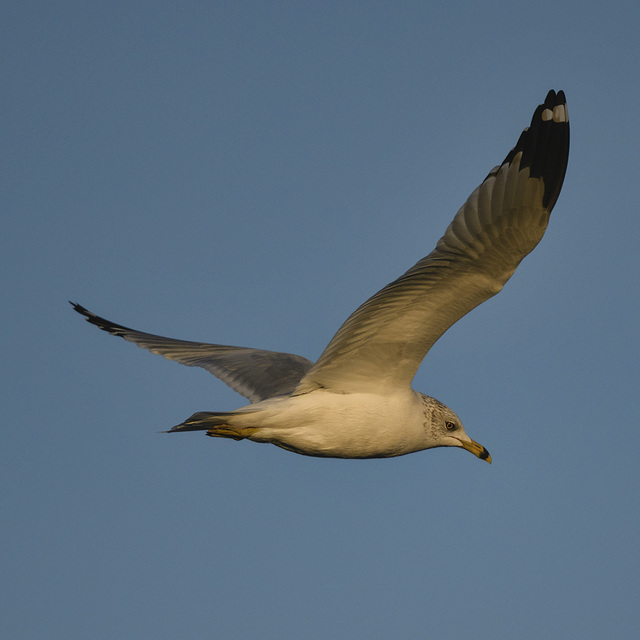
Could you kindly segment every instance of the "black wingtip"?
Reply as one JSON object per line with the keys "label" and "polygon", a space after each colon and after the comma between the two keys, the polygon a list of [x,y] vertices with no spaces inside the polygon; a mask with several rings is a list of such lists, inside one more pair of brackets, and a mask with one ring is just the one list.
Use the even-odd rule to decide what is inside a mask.
{"label": "black wingtip", "polygon": [[84,316],[87,318],[91,316],[92,314],[88,310],[78,303],[68,300],[69,304],[72,306],[75,311]]}
{"label": "black wingtip", "polygon": [[132,330],[122,325],[117,324],[99,316],[93,313],[81,305],[75,302],[69,301],[75,311],[84,316],[87,321],[88,322],[113,335],[124,337],[125,332],[131,331]]}
{"label": "black wingtip", "polygon": [[530,126],[523,131],[516,145],[509,153],[502,164],[509,164],[518,153],[522,153],[520,168],[529,167],[531,177],[543,179],[544,186],[543,205],[548,211],[552,210],[559,195],[565,177],[568,161],[570,134],[568,113],[564,91],[550,90],[542,104],[538,105],[532,117]]}

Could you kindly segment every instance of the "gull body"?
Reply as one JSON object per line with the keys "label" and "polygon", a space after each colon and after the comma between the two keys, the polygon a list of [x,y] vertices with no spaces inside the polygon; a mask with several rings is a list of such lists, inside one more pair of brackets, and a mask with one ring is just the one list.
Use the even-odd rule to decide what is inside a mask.
{"label": "gull body", "polygon": [[432,252],[357,308],[340,328],[315,363],[299,355],[250,348],[177,340],[134,330],[105,319],[72,302],[75,309],[91,323],[108,332],[181,364],[204,368],[250,400],[249,404],[230,412],[197,412],[170,432],[205,431],[210,436],[269,443],[300,454],[325,457],[352,458],[392,457],[443,446],[461,447],[490,462],[488,451],[468,437],[458,416],[444,404],[411,388],[411,381],[429,349],[452,324],[481,303],[500,291],[522,260],[541,240],[564,181],[569,151],[569,123],[564,92],[550,91],[513,149],[468,198]]}
{"label": "gull body", "polygon": [[[293,452],[320,457],[356,458],[393,457],[447,444],[480,451],[480,447],[465,434],[459,419],[452,410],[436,400],[408,388],[394,393],[380,394],[359,392],[342,394],[320,389],[304,394],[271,398],[226,414],[204,412],[193,415],[190,422],[206,424],[212,435],[271,443]],[[221,423],[214,425],[216,418]]]}

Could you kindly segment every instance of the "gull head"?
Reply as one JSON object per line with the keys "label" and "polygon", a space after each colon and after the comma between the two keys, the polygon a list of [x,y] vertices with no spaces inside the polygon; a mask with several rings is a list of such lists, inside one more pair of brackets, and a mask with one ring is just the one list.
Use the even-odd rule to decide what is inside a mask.
{"label": "gull head", "polygon": [[454,411],[436,399],[420,393],[424,405],[425,429],[429,438],[433,442],[432,447],[453,446],[463,448],[491,464],[491,457],[489,453],[483,446],[469,438],[465,431],[460,419]]}

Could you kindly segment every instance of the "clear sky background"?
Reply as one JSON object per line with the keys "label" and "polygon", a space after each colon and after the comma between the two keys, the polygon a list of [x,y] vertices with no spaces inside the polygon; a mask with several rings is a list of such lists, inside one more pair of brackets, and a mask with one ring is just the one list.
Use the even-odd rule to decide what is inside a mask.
{"label": "clear sky background", "polygon": [[[2,376],[0,624],[5,638],[304,639],[347,638],[637,638],[640,631],[638,452],[640,447],[639,284],[640,7],[636,1],[590,2],[122,2],[6,2],[1,19]],[[546,236],[501,293],[456,324],[433,348],[414,380],[414,387],[449,404],[494,458],[491,467],[462,450],[440,449],[389,460],[348,461],[305,458],[266,445],[205,438],[202,434],[159,435],[198,410],[231,410],[245,401],[206,371],[179,366],[98,331],[71,310],[69,298],[118,323],[172,337],[295,352],[315,359],[351,310],[431,250],[459,207],[492,167],[503,159],[550,88],[567,92],[572,136],[569,171]]]}

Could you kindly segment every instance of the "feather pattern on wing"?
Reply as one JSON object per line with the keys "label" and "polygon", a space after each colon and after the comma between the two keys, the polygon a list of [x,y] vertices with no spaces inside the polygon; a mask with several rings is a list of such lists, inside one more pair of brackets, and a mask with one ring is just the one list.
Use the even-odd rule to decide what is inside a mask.
{"label": "feather pattern on wing", "polygon": [[366,301],[348,318],[332,339],[317,362],[302,380],[294,393],[299,395],[321,387],[347,393],[361,391],[380,393],[410,384],[425,355],[438,338],[460,318],[487,299],[499,292],[522,260],[538,243],[543,235],[564,179],[569,152],[569,125],[564,93],[550,91],[544,103],[535,110],[531,123],[501,165],[493,169],[458,212],[434,250],[405,273]]}
{"label": "feather pattern on wing", "polygon": [[145,349],[187,366],[202,367],[220,379],[233,389],[254,403],[267,398],[291,393],[313,363],[302,356],[291,354],[257,349],[178,340],[159,336],[134,330],[99,317],[78,304],[72,303],[75,310],[86,317],[87,321],[113,335],[119,336]]}

